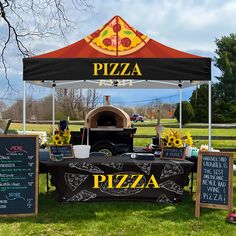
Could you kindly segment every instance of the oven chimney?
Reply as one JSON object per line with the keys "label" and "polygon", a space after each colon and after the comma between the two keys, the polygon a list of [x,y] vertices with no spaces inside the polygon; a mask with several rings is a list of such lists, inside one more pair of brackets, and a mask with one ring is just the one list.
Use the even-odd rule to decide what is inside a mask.
{"label": "oven chimney", "polygon": [[109,105],[110,105],[110,96],[106,95],[105,94],[103,102],[104,106]]}

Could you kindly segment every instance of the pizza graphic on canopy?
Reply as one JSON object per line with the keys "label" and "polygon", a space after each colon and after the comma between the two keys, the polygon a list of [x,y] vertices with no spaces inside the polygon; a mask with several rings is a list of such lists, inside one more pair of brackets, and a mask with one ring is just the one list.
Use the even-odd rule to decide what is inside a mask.
{"label": "pizza graphic on canopy", "polygon": [[117,56],[127,55],[133,53],[141,48],[149,41],[148,37],[132,27],[119,16],[116,16],[107,23],[99,29],[85,38],[86,42],[92,47],[98,51],[108,55]]}

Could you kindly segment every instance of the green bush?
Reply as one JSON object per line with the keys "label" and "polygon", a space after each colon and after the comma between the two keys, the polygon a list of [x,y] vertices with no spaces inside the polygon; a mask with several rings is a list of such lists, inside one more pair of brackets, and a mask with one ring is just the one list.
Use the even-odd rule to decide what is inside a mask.
{"label": "green bush", "polygon": [[[194,116],[195,115],[194,112],[192,105],[187,101],[182,101],[182,124],[190,123]],[[178,121],[179,123],[179,103],[178,103],[175,111],[174,114],[175,117]]]}

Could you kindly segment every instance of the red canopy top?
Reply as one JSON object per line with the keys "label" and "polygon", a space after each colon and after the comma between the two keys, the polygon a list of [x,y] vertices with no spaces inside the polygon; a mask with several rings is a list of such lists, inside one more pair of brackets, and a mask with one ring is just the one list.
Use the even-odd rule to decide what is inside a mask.
{"label": "red canopy top", "polygon": [[108,22],[99,29],[85,38],[72,44],[57,50],[34,57],[35,58],[199,58],[199,56],[187,53],[171,48],[151,39],[137,30],[132,27],[125,21],[119,16],[115,16]]}

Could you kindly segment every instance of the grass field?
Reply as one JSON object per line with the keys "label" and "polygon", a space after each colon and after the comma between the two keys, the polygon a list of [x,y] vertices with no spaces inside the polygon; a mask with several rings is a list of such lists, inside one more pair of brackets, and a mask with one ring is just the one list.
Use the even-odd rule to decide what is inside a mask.
{"label": "grass field", "polygon": [[[40,175],[39,182],[39,214],[37,217],[0,219],[0,236],[10,236],[14,235],[23,236],[28,235],[33,236],[37,235],[68,236],[78,236],[82,235],[87,236],[111,236],[115,235],[130,236],[163,236],[176,236],[181,235],[188,236],[192,235],[201,236],[213,236],[217,235],[221,236],[228,235],[232,236],[236,235],[236,230],[235,225],[225,223],[226,211],[220,210],[202,209],[202,213],[200,219],[195,219],[194,215],[195,205],[195,193],[191,193],[187,186],[185,190],[183,201],[177,204],[158,204],[154,202],[112,202],[70,203],[66,204],[58,203],[55,192],[53,188],[48,195],[46,191],[45,175]],[[224,135],[235,136],[236,130],[213,130],[213,135]],[[27,125],[27,130],[42,130],[47,131],[51,125],[36,125]],[[144,128],[138,127],[138,134],[155,134],[155,128]],[[193,135],[206,135],[207,130],[203,129],[191,129]],[[134,143],[144,146],[152,141],[148,139],[136,139]],[[213,144],[214,146],[220,145],[233,147],[234,143],[227,141]],[[236,202],[236,176],[234,176],[233,184],[234,190],[234,202]],[[10,128],[12,130],[22,129],[20,124],[12,124]],[[78,130],[80,126],[71,125],[70,130]]]}
{"label": "grass field", "polygon": [[[14,218],[0,219],[0,236],[11,236],[15,235],[22,236],[50,235],[55,236],[76,236],[80,235],[87,236],[113,236],[117,235],[128,236],[173,236],[183,235],[186,236],[190,235],[205,236],[221,236],[228,235],[232,236],[236,235],[235,225],[225,223],[226,211],[220,210],[202,209],[200,219],[195,219],[194,214],[195,204],[194,200],[195,196],[186,188],[184,195],[183,201],[177,204],[158,204],[154,202],[102,202],[80,203],[68,203],[66,204],[57,202],[55,191],[51,191],[48,195],[45,191],[45,176],[40,174],[39,201],[39,214],[37,217],[21,218]],[[236,176],[234,176],[234,203],[236,200]]]}

